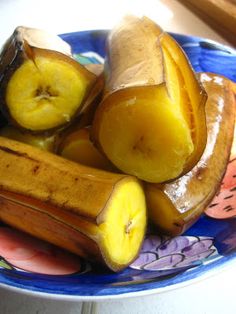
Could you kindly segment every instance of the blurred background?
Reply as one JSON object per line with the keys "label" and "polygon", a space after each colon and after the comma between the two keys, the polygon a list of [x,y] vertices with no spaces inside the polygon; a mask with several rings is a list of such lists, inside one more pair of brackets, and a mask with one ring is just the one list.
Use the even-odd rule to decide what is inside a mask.
{"label": "blurred background", "polygon": [[16,26],[22,25],[31,27],[42,28],[57,34],[87,29],[110,29],[124,14],[146,15],[158,22],[165,30],[174,32],[199,36],[215,40],[225,44],[233,43],[235,39],[236,25],[236,11],[235,0],[193,0],[189,1],[183,0],[129,0],[111,1],[107,0],[93,1],[65,0],[67,1],[55,0],[42,0],[38,1],[24,0],[0,0],[0,21],[1,25],[0,38],[0,45],[11,34]]}

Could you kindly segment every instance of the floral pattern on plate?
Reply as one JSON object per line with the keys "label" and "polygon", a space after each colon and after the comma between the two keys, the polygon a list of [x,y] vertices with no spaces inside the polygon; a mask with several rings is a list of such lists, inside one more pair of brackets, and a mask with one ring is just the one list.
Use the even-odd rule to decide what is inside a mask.
{"label": "floral pattern on plate", "polygon": [[172,270],[173,273],[186,269],[201,265],[219,257],[217,249],[214,245],[214,239],[210,237],[181,236],[171,238],[163,236],[153,235],[148,235],[144,241],[139,257],[134,261],[130,267],[136,269],[154,271]]}
{"label": "floral pattern on plate", "polygon": [[0,228],[0,268],[11,269],[18,269],[30,272],[52,275],[64,275],[79,272],[81,268],[81,259],[78,257],[43,241],[37,239],[17,230],[12,229],[8,227],[2,226]]}
{"label": "floral pattern on plate", "polygon": [[219,191],[211,203],[206,210],[205,213],[210,217],[218,219],[232,218],[236,218],[236,128],[235,126],[234,135],[234,139],[231,152],[230,159],[226,172]]}

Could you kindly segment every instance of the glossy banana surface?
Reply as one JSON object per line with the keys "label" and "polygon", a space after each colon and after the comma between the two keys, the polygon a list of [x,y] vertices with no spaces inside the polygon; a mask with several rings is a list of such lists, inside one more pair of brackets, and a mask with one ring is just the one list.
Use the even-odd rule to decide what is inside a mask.
{"label": "glossy banana surface", "polygon": [[158,229],[167,234],[174,235],[180,234],[192,225],[200,216],[204,211],[216,193],[222,180],[224,174],[228,163],[233,137],[235,121],[235,113],[236,107],[234,91],[234,83],[227,79],[218,75],[207,73],[200,73],[200,79],[208,94],[208,99],[206,105],[206,113],[208,134],[206,147],[202,157],[195,167],[185,175],[170,183],[162,185],[146,184],[146,192],[148,212],[150,219]]}

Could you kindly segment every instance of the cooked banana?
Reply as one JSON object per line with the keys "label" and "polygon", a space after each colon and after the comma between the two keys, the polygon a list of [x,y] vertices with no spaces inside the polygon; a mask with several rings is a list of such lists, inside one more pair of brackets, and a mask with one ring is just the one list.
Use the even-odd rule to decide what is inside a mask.
{"label": "cooked banana", "polygon": [[144,237],[146,225],[146,208],[145,197],[142,185],[135,177],[121,174],[115,174],[83,166],[34,147],[2,137],[0,137],[0,201],[1,205],[0,218],[3,222],[93,261],[105,264],[111,269],[115,271],[121,270],[132,262],[138,253]]}
{"label": "cooked banana", "polygon": [[203,153],[206,142],[205,108],[206,94],[204,89],[196,77],[185,54],[172,37],[163,31],[153,22],[147,18],[126,17],[109,35],[107,44],[108,52],[105,68],[106,74],[105,91],[103,99],[96,112],[93,124],[93,140],[97,146],[117,168],[126,173],[134,175],[147,182],[159,183],[174,179],[190,170],[197,162]]}
{"label": "cooked banana", "polygon": [[101,88],[96,86],[97,76],[85,67],[81,65],[71,57],[69,46],[58,37],[53,37],[40,30],[18,27],[5,45],[0,56],[0,84],[1,92],[0,99],[1,109],[12,125],[36,132],[41,132],[62,127],[70,122],[88,106],[88,101],[93,101],[97,94],[101,92]]}
{"label": "cooked banana", "polygon": [[57,149],[57,153],[61,156],[65,158],[79,163],[83,165],[100,169],[108,171],[113,171],[114,173],[115,168],[104,155],[103,156],[94,145],[90,139],[90,127],[82,128],[74,127],[67,131],[62,137],[59,144]]}
{"label": "cooked banana", "polygon": [[218,75],[207,73],[201,73],[200,78],[208,94],[208,99],[206,105],[206,113],[208,133],[207,144],[203,156],[194,168],[184,176],[170,183],[162,185],[146,184],[146,194],[149,218],[155,224],[158,229],[167,234],[174,235],[180,234],[190,227],[201,215],[216,193],[225,172],[229,158],[233,135],[236,104],[233,89],[233,83],[229,80]]}

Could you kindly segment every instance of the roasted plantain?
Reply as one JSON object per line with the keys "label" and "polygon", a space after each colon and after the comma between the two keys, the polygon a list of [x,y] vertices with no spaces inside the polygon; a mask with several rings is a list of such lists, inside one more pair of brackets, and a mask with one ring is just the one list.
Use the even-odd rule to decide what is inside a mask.
{"label": "roasted plantain", "polygon": [[224,174],[228,163],[234,130],[236,104],[233,89],[233,84],[230,80],[218,75],[207,73],[201,73],[200,78],[208,94],[208,99],[206,105],[206,113],[208,133],[207,140],[207,144],[203,156],[194,168],[184,176],[170,183],[162,185],[146,184],[146,194],[149,218],[160,231],[173,236],[183,233],[187,229],[197,220],[204,211],[216,193],[222,180]]}

